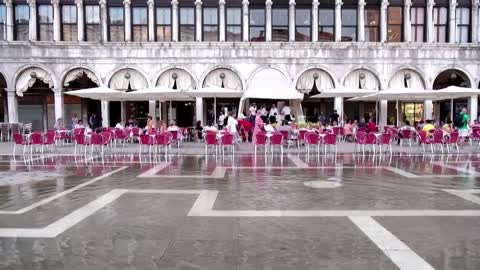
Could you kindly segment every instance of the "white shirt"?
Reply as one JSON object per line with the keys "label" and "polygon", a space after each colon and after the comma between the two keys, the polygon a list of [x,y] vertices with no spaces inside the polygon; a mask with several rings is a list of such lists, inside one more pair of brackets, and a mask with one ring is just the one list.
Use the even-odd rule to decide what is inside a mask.
{"label": "white shirt", "polygon": [[269,114],[271,116],[278,116],[278,109],[276,108],[271,108]]}
{"label": "white shirt", "polygon": [[252,115],[256,115],[256,111],[257,111],[256,107],[251,106],[249,109],[250,114]]}
{"label": "white shirt", "polygon": [[268,133],[272,133],[276,131],[275,130],[272,125],[269,124],[264,127],[266,132]]}
{"label": "white shirt", "polygon": [[122,123],[117,123],[115,127],[116,128],[123,129],[124,127],[120,124]]}
{"label": "white shirt", "polygon": [[238,123],[236,119],[232,117],[229,117],[228,120],[227,127],[229,131],[229,132],[233,133],[237,133],[237,125]]}
{"label": "white shirt", "polygon": [[267,116],[268,114],[267,110],[265,109],[267,108],[262,108],[261,112],[262,114],[262,116]]}
{"label": "white shirt", "polygon": [[281,111],[283,115],[289,115],[291,114],[291,110],[289,106],[285,106],[281,109],[283,110]]}
{"label": "white shirt", "polygon": [[219,116],[218,124],[223,126],[225,117],[223,114]]}

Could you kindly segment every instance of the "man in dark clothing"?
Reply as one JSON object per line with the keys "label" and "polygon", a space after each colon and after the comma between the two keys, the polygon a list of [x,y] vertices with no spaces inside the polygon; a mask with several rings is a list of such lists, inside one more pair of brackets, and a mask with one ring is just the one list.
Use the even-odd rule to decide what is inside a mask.
{"label": "man in dark clothing", "polygon": [[337,110],[334,110],[334,112],[330,117],[330,124],[333,124],[335,121],[338,125],[339,113],[338,115]]}

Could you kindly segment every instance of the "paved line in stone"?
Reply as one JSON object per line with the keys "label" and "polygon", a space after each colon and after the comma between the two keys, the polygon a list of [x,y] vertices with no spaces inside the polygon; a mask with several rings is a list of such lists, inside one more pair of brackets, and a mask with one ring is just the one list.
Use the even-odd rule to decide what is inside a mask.
{"label": "paved line in stone", "polygon": [[462,190],[446,189],[442,189],[446,192],[452,194],[469,201],[478,204],[480,204],[480,196],[474,195],[475,194],[480,194],[480,189],[470,189]]}
{"label": "paved line in stone", "polygon": [[442,162],[435,162],[431,164],[435,164],[445,168],[456,170],[456,171],[466,173],[473,176],[480,176],[480,173],[474,170],[472,170],[455,166],[446,164]]}
{"label": "paved line in stone", "polygon": [[168,167],[171,163],[169,162],[165,162],[167,163],[162,163],[148,170],[137,176],[137,177],[142,178],[158,177],[160,176],[156,176],[157,173],[163,170]]}
{"label": "paved line in stone", "polygon": [[381,251],[388,257],[402,270],[434,270],[434,268],[390,232],[371,217],[367,216],[359,217],[355,217],[349,216],[348,218],[373,242],[374,242]]}
{"label": "paved line in stone", "polygon": [[406,171],[395,167],[385,167],[383,168],[392,172],[400,175],[407,178],[418,178],[419,176],[417,175]]}
{"label": "paved line in stone", "polygon": [[110,176],[120,171],[124,170],[129,167],[128,166],[124,166],[117,169],[90,180],[86,182],[72,188],[64,191],[42,200],[29,206],[23,208],[19,210],[13,211],[0,211],[0,214],[22,214],[35,208],[48,203],[52,201],[62,197],[79,189],[98,181]]}
{"label": "paved line in stone", "polygon": [[309,167],[308,164],[303,161],[297,156],[291,155],[293,154],[288,154],[287,157],[294,163],[296,167],[301,168],[307,168]]}
{"label": "paved line in stone", "polygon": [[159,172],[164,169],[170,165],[170,163],[164,163],[159,165],[158,165],[137,176],[139,178],[162,178],[185,179],[200,179],[209,178],[220,179],[224,179],[226,175],[227,167],[216,167],[213,172],[209,175],[162,175],[156,174]]}

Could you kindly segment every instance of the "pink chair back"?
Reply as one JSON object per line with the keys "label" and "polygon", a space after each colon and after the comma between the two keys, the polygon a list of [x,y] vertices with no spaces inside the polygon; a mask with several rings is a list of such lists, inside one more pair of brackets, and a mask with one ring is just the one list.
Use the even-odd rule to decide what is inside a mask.
{"label": "pink chair back", "polygon": [[85,128],[77,128],[73,130],[73,132],[74,136],[78,134],[84,134],[85,130]]}
{"label": "pink chair back", "polygon": [[233,135],[229,133],[225,134],[224,133],[222,137],[221,138],[221,144],[224,145],[233,145],[234,143],[234,135]]}
{"label": "pink chair back", "polygon": [[132,129],[132,136],[135,137],[139,137],[140,135],[140,129],[137,127],[133,128]]}
{"label": "pink chair back", "polygon": [[305,144],[310,145],[315,145],[319,144],[320,140],[319,135],[314,132],[307,132],[305,135]]}
{"label": "pink chair back", "polygon": [[121,129],[116,129],[114,130],[115,136],[115,138],[118,139],[124,139],[126,138],[125,133],[125,131]]}
{"label": "pink chair back", "polygon": [[152,143],[150,135],[144,134],[140,134],[142,135],[139,135],[140,140],[140,144],[145,145],[151,145]]}
{"label": "pink chair back", "polygon": [[341,127],[333,127],[333,134],[337,136],[340,135],[342,129],[343,131],[343,128]]}
{"label": "pink chair back", "polygon": [[360,132],[366,132],[367,130],[367,128],[363,127],[361,129],[360,127],[357,131],[357,133]]}
{"label": "pink chair back", "polygon": [[472,138],[478,140],[480,139],[480,128],[472,128]]}
{"label": "pink chair back", "polygon": [[263,133],[257,133],[255,136],[255,144],[258,145],[266,145],[267,139],[266,134],[262,132]]}
{"label": "pink chair back", "polygon": [[43,144],[42,133],[39,132],[35,132],[30,135],[30,137],[31,143],[35,145],[42,144]]}
{"label": "pink chair back", "polygon": [[166,146],[170,144],[171,143],[170,136],[170,135],[166,133],[163,133],[155,135],[155,143],[158,145],[162,146]]}
{"label": "pink chair back", "polygon": [[102,136],[100,134],[92,133],[90,139],[90,143],[93,145],[102,145]]}
{"label": "pink chair back", "polygon": [[207,134],[205,136],[205,143],[208,145],[217,145],[217,138],[216,133],[207,132]]}
{"label": "pink chair back", "polygon": [[365,143],[363,141],[363,138],[366,133],[365,131],[361,131],[360,129],[356,132],[355,136],[357,143],[361,144]]}
{"label": "pink chair back", "polygon": [[55,132],[47,132],[45,135],[45,140],[44,144],[48,144],[48,145],[56,143],[55,142]]}
{"label": "pink chair back", "polygon": [[273,145],[281,145],[282,143],[283,137],[282,133],[273,133],[271,137],[270,138],[270,144]]}
{"label": "pink chair back", "polygon": [[283,139],[284,140],[288,141],[289,139],[289,135],[288,131],[280,131],[281,135],[282,135]]}
{"label": "pink chair back", "polygon": [[81,134],[76,134],[75,137],[76,144],[82,145],[86,145],[85,135],[83,133]]}
{"label": "pink chair back", "polygon": [[308,132],[305,130],[299,130],[299,134],[298,139],[301,140],[305,140],[305,134]]}
{"label": "pink chair back", "polygon": [[385,134],[381,134],[378,139],[378,144],[383,145],[387,145],[391,143],[392,134],[388,133],[383,133]]}
{"label": "pink chair back", "polygon": [[334,134],[328,134],[323,137],[323,143],[326,145],[335,145],[337,141],[336,138],[338,137]]}
{"label": "pink chair back", "polygon": [[179,139],[178,138],[178,131],[176,130],[170,130],[172,131],[168,131],[172,134],[172,139],[175,140]]}
{"label": "pink chair back", "polygon": [[411,137],[411,130],[409,129],[404,129],[404,131],[403,129],[401,133],[403,138],[404,139],[410,139]]}
{"label": "pink chair back", "polygon": [[433,133],[433,143],[438,144],[443,144],[443,131],[439,130],[435,130]]}
{"label": "pink chair back", "polygon": [[376,138],[375,134],[371,133],[365,133],[363,137],[360,138],[361,145],[362,144],[371,145],[376,143]]}
{"label": "pink chair back", "polygon": [[424,144],[429,142],[427,140],[427,135],[425,131],[421,130],[419,130],[418,133],[419,139],[420,137],[420,142]]}
{"label": "pink chair back", "polygon": [[446,143],[453,144],[458,142],[459,137],[459,133],[457,132],[454,132],[450,133],[450,136],[446,142]]}
{"label": "pink chair back", "polygon": [[112,132],[110,131],[102,131],[100,135],[102,136],[102,142],[103,144],[107,144],[111,141],[112,137]]}
{"label": "pink chair back", "polygon": [[22,145],[24,142],[22,134],[18,133],[14,133],[16,134],[13,134],[13,139],[14,143],[18,145]]}

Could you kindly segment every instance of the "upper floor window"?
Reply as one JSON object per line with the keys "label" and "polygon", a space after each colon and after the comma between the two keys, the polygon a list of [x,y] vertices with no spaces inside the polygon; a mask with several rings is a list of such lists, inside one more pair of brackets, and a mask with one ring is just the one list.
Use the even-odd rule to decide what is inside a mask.
{"label": "upper floor window", "polygon": [[29,40],[29,6],[27,5],[22,4],[20,5],[15,5],[15,26],[14,30],[15,40],[21,40],[25,41]]}
{"label": "upper floor window", "polygon": [[180,7],[180,41],[194,41],[195,39],[195,12],[193,7]]}
{"label": "upper floor window", "polygon": [[435,42],[447,42],[447,35],[448,11],[447,7],[434,7],[434,34]]}
{"label": "upper floor window", "polygon": [[456,23],[457,27],[456,36],[456,42],[461,43],[466,43],[470,42],[470,8],[466,7],[457,7],[456,10]]}
{"label": "upper floor window", "polygon": [[341,41],[356,41],[357,39],[357,9],[349,8],[342,8],[341,13],[342,28],[341,31]]}
{"label": "upper floor window", "polygon": [[249,20],[249,32],[250,41],[265,41],[265,9],[263,8],[252,8],[250,9]]}
{"label": "upper floor window", "polygon": [[379,42],[380,40],[379,34],[380,30],[379,28],[380,24],[380,11],[378,7],[367,7],[364,12],[365,12],[365,41],[368,42]]}
{"label": "upper floor window", "polygon": [[119,42],[125,40],[125,34],[124,13],[124,8],[122,7],[109,7],[109,41]]}
{"label": "upper floor window", "polygon": [[289,27],[288,20],[289,22],[288,9],[286,8],[273,8],[272,11],[272,41],[288,41],[289,39]]}
{"label": "upper floor window", "polygon": [[242,39],[242,9],[238,7],[227,7],[226,10],[226,40],[229,41],[241,41]]}
{"label": "upper floor window", "polygon": [[156,40],[159,41],[165,42],[166,41],[171,41],[172,39],[171,13],[171,8],[167,7],[157,7],[156,10]]}
{"label": "upper floor window", "polygon": [[67,41],[74,41],[78,40],[78,36],[77,31],[78,31],[77,20],[76,11],[77,13],[77,7],[74,5],[63,5],[62,8],[62,40]]}
{"label": "upper floor window", "polygon": [[218,9],[215,7],[206,7],[204,8],[203,9],[203,27],[202,32],[203,40],[206,41],[218,41],[219,34],[218,19]]}
{"label": "upper floor window", "polygon": [[402,13],[403,9],[402,7],[393,6],[389,6],[388,9],[388,14],[387,41],[390,42],[401,42],[402,40],[402,27],[403,17]]}
{"label": "upper floor window", "polygon": [[0,4],[0,40],[6,40],[6,7],[4,4]]}
{"label": "upper floor window", "polygon": [[53,10],[51,5],[39,5],[38,7],[38,11],[39,33],[39,37],[41,41],[52,41],[53,39]]}
{"label": "upper floor window", "polygon": [[425,40],[425,8],[423,7],[412,7],[411,10],[411,37],[413,42],[424,42]]}
{"label": "upper floor window", "polygon": [[132,7],[132,25],[133,41],[148,41],[148,12],[147,7]]}
{"label": "upper floor window", "polygon": [[311,13],[310,9],[304,8],[296,8],[295,11],[295,41],[311,41]]}
{"label": "upper floor window", "polygon": [[319,41],[334,41],[335,39],[334,29],[335,27],[335,15],[333,7],[328,9],[319,9],[319,15],[318,19],[319,23],[319,32],[318,37]]}
{"label": "upper floor window", "polygon": [[102,39],[102,35],[100,17],[100,7],[97,5],[86,5],[85,8],[85,16],[86,36],[86,40],[89,41],[99,41]]}

